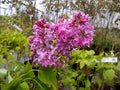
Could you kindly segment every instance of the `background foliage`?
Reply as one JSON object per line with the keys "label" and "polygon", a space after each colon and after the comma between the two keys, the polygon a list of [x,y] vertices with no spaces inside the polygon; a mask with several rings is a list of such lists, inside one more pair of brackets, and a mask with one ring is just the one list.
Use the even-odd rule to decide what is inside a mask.
{"label": "background foliage", "polygon": [[[119,19],[114,20],[116,17],[120,12],[120,1],[118,0],[88,0],[90,1],[84,0],[43,0],[40,4],[39,2],[40,7],[42,5],[44,10],[43,10],[36,8],[36,1],[34,0],[0,0],[1,2],[0,3],[5,3],[9,4],[10,8],[15,8],[16,12],[17,13],[10,16],[0,16],[0,71],[0,84],[1,90],[11,90],[11,88],[13,88],[17,90],[40,90],[48,90],[52,89],[56,90],[57,89],[56,76],[54,72],[57,72],[52,68],[46,68],[46,70],[43,69],[45,68],[39,67],[37,69],[30,64],[30,63],[25,64],[20,62],[23,62],[27,60],[29,60],[29,53],[28,36],[30,36],[32,31],[32,27],[35,21],[39,19],[40,18],[45,18],[51,22],[56,22],[60,16],[61,17],[66,19],[76,11],[82,11],[90,15],[92,19],[91,22],[95,27],[95,32],[94,41],[92,45],[88,48],[84,48],[87,49],[92,49],[95,51],[77,51],[73,53],[71,63],[76,63],[78,68],[72,69],[67,69],[63,78],[62,82],[65,85],[70,84],[68,85],[72,86],[72,90],[74,90],[80,86],[76,86],[82,79],[85,86],[84,88],[90,89],[91,85],[93,87],[92,88],[96,88],[96,85],[103,90],[103,88],[106,83],[109,85],[108,82],[113,81],[114,84],[120,84],[119,79],[120,79],[119,74],[120,76],[119,69],[120,65],[119,62],[116,66],[110,63],[111,64],[106,64],[100,63],[96,65],[96,62],[92,59],[95,57],[99,59],[103,58],[100,54],[102,51],[110,53],[111,50],[113,50],[116,56],[120,59],[120,30],[119,21],[120,17],[117,18]],[[107,22],[103,21],[101,25],[107,24],[106,25],[105,27],[99,26],[99,23],[95,24],[98,16],[101,22],[104,18]],[[64,72],[62,70],[58,70],[58,76],[59,75]],[[113,23],[118,26],[117,28],[113,26],[114,27],[110,27]],[[16,25],[20,28],[23,30],[21,31],[17,28],[13,26]],[[38,71],[38,75],[36,78],[35,74],[35,71]],[[104,15],[105,12],[109,12],[107,16]],[[94,67],[96,68],[95,73],[95,74],[91,71],[94,71]],[[79,55],[75,53],[79,53],[83,56],[76,56]],[[92,77],[92,81],[88,80],[91,76]],[[92,65],[88,62],[88,61],[92,61]],[[49,77],[48,75],[47,77],[46,73],[50,73]],[[80,60],[84,58],[84,62]],[[95,78],[99,79],[96,82]],[[98,56],[93,55],[95,54],[99,55]],[[80,76],[79,73],[83,73]],[[87,76],[88,78],[84,78]],[[93,82],[93,86],[91,84]],[[90,73],[90,75],[87,74]],[[103,81],[100,80],[102,79]]]}

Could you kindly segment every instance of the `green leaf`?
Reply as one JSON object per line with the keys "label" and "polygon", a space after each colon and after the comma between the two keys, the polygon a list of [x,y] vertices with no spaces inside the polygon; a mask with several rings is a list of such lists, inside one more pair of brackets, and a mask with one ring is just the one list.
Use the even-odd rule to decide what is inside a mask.
{"label": "green leaf", "polygon": [[8,74],[6,78],[7,83],[10,83],[13,79],[8,71]]}
{"label": "green leaf", "polygon": [[48,67],[44,68],[46,67],[40,67],[38,76],[39,80],[40,80],[44,83],[50,85],[52,85],[53,89],[53,90],[57,90],[57,84],[56,75],[53,69],[54,68]]}
{"label": "green leaf", "polygon": [[96,82],[99,88],[100,88],[102,84],[102,80],[101,79],[97,79]]}
{"label": "green leaf", "polygon": [[75,63],[80,63],[81,61],[81,59],[77,59]]}
{"label": "green leaf", "polygon": [[78,76],[78,73],[74,71],[72,71],[71,76],[74,77]]}
{"label": "green leaf", "polygon": [[70,84],[74,84],[75,82],[75,80],[67,76],[68,77],[63,78],[62,81],[65,85]]}
{"label": "green leaf", "polygon": [[30,62],[27,62],[27,64],[24,69],[23,72],[23,78],[34,78],[35,76],[31,65]]}
{"label": "green leaf", "polygon": [[19,66],[24,66],[24,63],[20,62],[21,61],[16,61],[16,64]]}
{"label": "green leaf", "polygon": [[18,46],[14,49],[16,49],[16,51],[20,51],[20,47]]}
{"label": "green leaf", "polygon": [[20,83],[21,79],[22,78],[16,77],[14,78],[13,79],[10,83],[6,84],[2,84],[1,86],[1,90],[14,90],[12,89],[16,90]]}
{"label": "green leaf", "polygon": [[117,66],[114,68],[119,71],[120,71],[120,62],[118,62]]}
{"label": "green leaf", "polygon": [[85,66],[85,62],[83,61],[81,61],[80,64],[80,69],[81,69]]}
{"label": "green leaf", "polygon": [[73,79],[76,78],[78,75],[79,74],[75,71],[71,70],[67,70],[66,74],[67,73],[68,74],[64,76],[62,80],[62,81],[65,85],[70,84],[75,84],[77,82]]}
{"label": "green leaf", "polygon": [[71,90],[76,90],[76,87],[75,86],[71,86]]}
{"label": "green leaf", "polygon": [[7,75],[7,70],[5,69],[0,69],[0,78],[2,78]]}
{"label": "green leaf", "polygon": [[107,70],[103,72],[103,78],[104,78],[106,82],[111,82],[113,79],[114,78],[116,77],[115,72],[114,70],[110,69],[111,70]]}
{"label": "green leaf", "polygon": [[91,50],[89,51],[90,55],[94,55],[95,54],[94,50]]}
{"label": "green leaf", "polygon": [[87,90],[83,87],[80,87],[79,90]]}
{"label": "green leaf", "polygon": [[14,60],[14,56],[13,55],[9,55],[8,58],[9,61]]}
{"label": "green leaf", "polygon": [[91,82],[87,79],[86,81],[85,79],[85,84],[86,88],[90,88],[91,84]]}
{"label": "green leaf", "polygon": [[78,78],[80,80],[84,80],[86,75],[84,74],[86,73],[81,73]]}
{"label": "green leaf", "polygon": [[36,78],[32,80],[36,83],[35,87],[36,85],[37,90],[51,90],[49,87],[37,78]]}
{"label": "green leaf", "polygon": [[27,83],[25,82],[22,83],[18,86],[16,90],[29,90],[29,87]]}
{"label": "green leaf", "polygon": [[104,70],[104,66],[105,67],[103,63],[98,63],[96,70],[97,71],[99,71],[102,70],[100,71]]}
{"label": "green leaf", "polygon": [[0,57],[0,64],[2,65],[6,63],[6,60],[4,58]]}

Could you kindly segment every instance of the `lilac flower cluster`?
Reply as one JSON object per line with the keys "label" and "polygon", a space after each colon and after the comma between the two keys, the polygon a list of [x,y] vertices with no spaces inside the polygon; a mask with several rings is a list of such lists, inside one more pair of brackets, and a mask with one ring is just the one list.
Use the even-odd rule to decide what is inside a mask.
{"label": "lilac flower cluster", "polygon": [[45,67],[50,66],[58,66],[63,67],[65,62],[69,60],[69,56],[71,51],[76,48],[87,46],[89,46],[92,42],[94,33],[94,29],[93,26],[91,26],[89,22],[90,22],[90,17],[82,12],[78,12],[69,20],[60,19],[57,24],[52,24],[48,22],[44,19],[38,20],[40,21],[35,22],[35,24],[33,27],[33,36],[31,36],[29,37],[30,49],[32,52],[31,58],[32,57],[34,57],[34,63],[39,63],[43,66]]}

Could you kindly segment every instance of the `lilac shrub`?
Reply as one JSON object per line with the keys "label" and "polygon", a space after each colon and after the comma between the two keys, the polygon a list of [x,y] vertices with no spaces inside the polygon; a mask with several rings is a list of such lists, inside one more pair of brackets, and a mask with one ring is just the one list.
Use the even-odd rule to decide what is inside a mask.
{"label": "lilac shrub", "polygon": [[70,60],[69,59],[70,52],[76,48],[84,47],[85,46],[89,46],[92,42],[94,33],[94,29],[92,25],[90,25],[90,19],[89,15],[87,15],[82,12],[79,12],[75,14],[74,15],[71,19],[67,20],[61,19],[56,24],[52,24],[48,22],[44,19],[41,19],[37,21],[33,27],[33,36],[31,36],[29,37],[30,49],[32,53],[31,57],[33,57],[34,58],[33,63],[39,63],[44,67],[50,66],[59,67],[64,67],[64,63]]}

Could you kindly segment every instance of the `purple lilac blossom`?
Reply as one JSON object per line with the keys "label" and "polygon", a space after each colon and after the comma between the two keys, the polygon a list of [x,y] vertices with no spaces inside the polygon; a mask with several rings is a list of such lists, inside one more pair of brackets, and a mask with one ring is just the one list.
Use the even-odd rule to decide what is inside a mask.
{"label": "purple lilac blossom", "polygon": [[92,25],[90,25],[90,19],[89,15],[87,15],[82,12],[78,12],[69,20],[59,19],[58,23],[54,24],[52,24],[48,22],[44,19],[41,19],[37,21],[33,27],[33,36],[31,36],[29,37],[30,49],[32,53],[31,57],[34,57],[33,63],[40,63],[43,67],[52,66],[56,67],[57,66],[64,67],[65,62],[68,62],[69,60],[69,58],[70,52],[76,48],[87,46],[88,46],[92,43],[94,34],[94,29]]}

